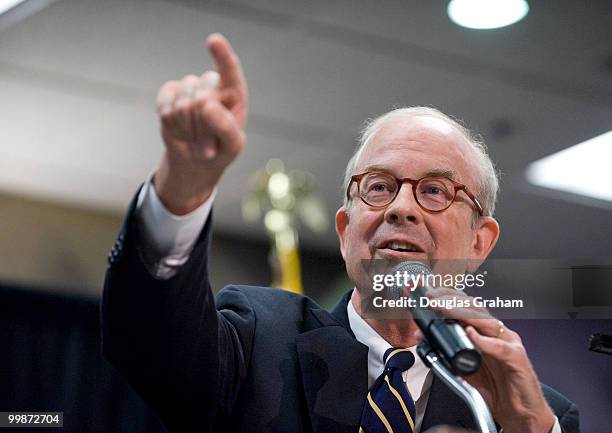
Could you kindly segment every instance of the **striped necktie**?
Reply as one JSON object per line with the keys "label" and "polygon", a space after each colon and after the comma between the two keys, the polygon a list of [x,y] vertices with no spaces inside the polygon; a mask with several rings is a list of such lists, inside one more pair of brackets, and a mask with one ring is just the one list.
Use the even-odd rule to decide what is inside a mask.
{"label": "striped necktie", "polygon": [[415,407],[414,402],[407,389],[402,377],[402,372],[410,368],[415,363],[415,356],[406,348],[390,348],[385,353],[383,359],[385,366],[383,373],[378,377],[368,393],[361,420],[359,433],[415,433]]}

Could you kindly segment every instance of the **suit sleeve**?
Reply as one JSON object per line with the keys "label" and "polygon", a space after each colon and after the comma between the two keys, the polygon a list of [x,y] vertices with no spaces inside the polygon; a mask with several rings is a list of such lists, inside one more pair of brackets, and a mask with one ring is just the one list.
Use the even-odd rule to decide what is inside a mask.
{"label": "suit sleeve", "polygon": [[542,389],[545,397],[556,416],[563,433],[580,433],[579,422],[579,412],[577,406],[556,390],[546,385],[542,384]]}
{"label": "suit sleeve", "polygon": [[579,422],[579,412],[578,408],[575,403],[570,403],[565,412],[559,418],[558,416],[560,426],[563,433],[580,433]]}
{"label": "suit sleeve", "polygon": [[247,371],[255,324],[255,315],[246,297],[238,290],[226,291],[231,306],[219,313],[216,308],[208,277],[208,262],[212,221],[212,213],[200,234],[189,259],[173,277],[164,280],[156,278],[148,272],[139,252],[139,230],[134,216],[135,200],[133,200],[116,243],[109,257],[101,306],[102,351],[104,355],[121,373],[157,414],[170,431],[188,431],[196,424],[199,431],[219,431],[228,420]]}

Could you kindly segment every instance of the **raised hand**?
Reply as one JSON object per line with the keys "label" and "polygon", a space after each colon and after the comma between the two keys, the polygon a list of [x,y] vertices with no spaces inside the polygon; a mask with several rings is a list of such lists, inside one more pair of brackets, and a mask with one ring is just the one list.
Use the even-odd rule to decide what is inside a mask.
{"label": "raised hand", "polygon": [[154,178],[154,184],[158,195],[168,210],[177,215],[188,214],[208,199],[224,171],[243,149],[246,141],[245,130],[248,108],[248,91],[239,59],[226,39],[221,34],[211,34],[207,40],[207,47],[216,64],[217,71],[208,71],[200,76],[188,75],[179,81],[168,81],[161,86],[156,100],[161,126],[161,133],[166,149]]}

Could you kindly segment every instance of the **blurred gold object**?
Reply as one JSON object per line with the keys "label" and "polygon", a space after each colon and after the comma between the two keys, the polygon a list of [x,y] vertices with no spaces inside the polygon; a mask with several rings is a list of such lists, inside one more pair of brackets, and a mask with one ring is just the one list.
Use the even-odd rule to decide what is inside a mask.
{"label": "blurred gold object", "polygon": [[257,171],[253,176],[251,182],[251,189],[248,195],[243,198],[242,209],[243,218],[250,223],[263,219],[264,225],[270,237],[272,246],[270,258],[274,277],[272,285],[278,287],[298,293],[303,293],[298,243],[298,233],[297,229],[300,222],[314,232],[324,232],[328,226],[328,220],[325,207],[321,199],[317,196],[314,177],[309,173],[298,171],[287,173],[283,162],[278,159],[271,159],[266,165],[265,169]]}

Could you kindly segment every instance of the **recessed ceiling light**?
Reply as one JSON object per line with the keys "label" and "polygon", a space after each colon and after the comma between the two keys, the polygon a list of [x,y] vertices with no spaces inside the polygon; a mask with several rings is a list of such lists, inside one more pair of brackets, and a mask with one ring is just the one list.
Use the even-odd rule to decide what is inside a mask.
{"label": "recessed ceiling light", "polygon": [[528,167],[526,172],[527,180],[532,184],[544,187],[563,191],[607,201],[612,201],[612,193],[610,171],[610,161],[612,161],[612,130],[601,135],[548,156],[532,163]]}
{"label": "recessed ceiling light", "polygon": [[451,0],[448,5],[447,12],[452,21],[461,26],[476,29],[492,29],[507,26],[520,20],[529,12],[529,6],[526,0]]}
{"label": "recessed ceiling light", "polygon": [[0,15],[6,12],[21,3],[26,0],[0,0]]}

